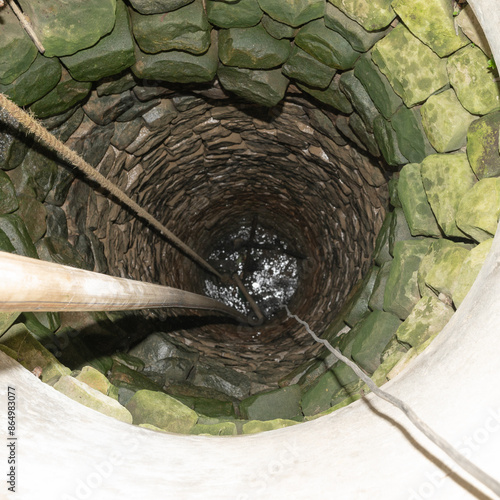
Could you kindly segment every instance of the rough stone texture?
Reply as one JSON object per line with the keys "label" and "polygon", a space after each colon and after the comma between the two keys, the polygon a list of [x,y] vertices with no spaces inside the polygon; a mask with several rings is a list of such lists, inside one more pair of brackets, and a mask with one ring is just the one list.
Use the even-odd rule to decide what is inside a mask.
{"label": "rough stone texture", "polygon": [[463,262],[457,281],[453,290],[453,301],[456,307],[458,308],[465,298],[483,265],[486,258],[491,248],[493,242],[493,238],[484,241],[471,250]]}
{"label": "rough stone texture", "polygon": [[339,391],[341,391],[342,387],[336,376],[331,371],[327,371],[317,379],[316,384],[305,392],[302,398],[301,403],[303,414],[307,416],[319,413],[331,407],[331,404]]}
{"label": "rough stone texture", "polygon": [[39,118],[45,118],[63,113],[85,98],[89,94],[92,85],[91,82],[80,82],[73,80],[68,72],[63,69],[61,78],[55,87],[41,99],[33,103],[30,107],[31,111]]}
{"label": "rough stone texture", "polygon": [[221,83],[224,88],[240,97],[264,106],[272,107],[279,103],[283,98],[287,88],[289,81],[281,72],[281,70],[254,70],[221,66],[218,70],[217,74]]}
{"label": "rough stone texture", "polygon": [[500,178],[486,178],[479,181],[467,192],[463,196],[459,203],[456,215],[456,224],[460,230],[477,241],[481,242],[493,237],[496,231],[500,214]]}
{"label": "rough stone texture", "polygon": [[387,121],[381,114],[373,121],[373,132],[378,145],[385,160],[390,166],[397,166],[408,163],[408,159],[404,157],[399,148],[398,139],[396,132],[389,121]]}
{"label": "rough stone texture", "polygon": [[47,382],[57,377],[69,375],[70,369],[61,364],[56,357],[31,336],[28,330],[24,324],[18,323],[5,332],[1,338],[2,344],[16,352],[16,358],[27,370],[32,371],[38,368],[43,369],[40,377],[43,382]]}
{"label": "rough stone texture", "polygon": [[210,23],[221,28],[242,28],[254,26],[261,20],[263,13],[257,0],[240,0],[239,2],[231,3],[222,2],[214,0],[208,0],[206,3],[207,16]]}
{"label": "rough stone texture", "polygon": [[194,362],[185,358],[168,357],[149,365],[144,369],[143,374],[150,378],[161,387],[166,386],[180,382],[185,381],[193,368]]}
{"label": "rough stone texture", "polygon": [[263,421],[253,420],[243,424],[242,429],[242,434],[252,434],[274,430],[298,424],[298,422],[292,420],[284,419],[273,419],[275,420]]}
{"label": "rough stone texture", "polygon": [[113,75],[115,75],[128,68],[135,62],[134,45],[133,39],[130,30],[130,24],[129,15],[126,7],[122,0],[116,0],[116,21],[112,31],[107,35],[100,39],[98,43],[87,49],[80,50],[75,54],[61,58],[61,60],[72,76],[75,80],[84,81],[95,81]]}
{"label": "rough stone texture", "polygon": [[[0,32],[0,84],[5,85],[12,83],[17,78],[28,69],[37,56],[37,49],[19,22],[16,16],[9,5],[4,5],[1,12],[2,20],[2,28]],[[11,56],[15,53],[15,57]]]}
{"label": "rough stone texture", "polygon": [[455,249],[453,241],[443,238],[434,240],[430,246],[427,253],[421,261],[418,271],[418,285],[421,296],[436,296],[426,285],[425,281],[427,274],[434,264],[436,254],[441,251],[447,249]]}
{"label": "rough stone texture", "polygon": [[75,247],[66,240],[58,237],[46,237],[36,242],[36,250],[41,259],[46,261],[79,268],[89,268],[86,265],[84,260]]}
{"label": "rough stone texture", "polygon": [[62,377],[54,384],[54,388],[72,399],[86,406],[106,415],[117,419],[123,422],[132,424],[132,416],[129,411],[112,398],[91,387],[82,381],[67,375]]}
{"label": "rough stone texture", "polygon": [[126,91],[121,94],[115,94],[108,96],[98,97],[96,92],[94,91],[83,107],[84,112],[92,121],[98,125],[104,126],[109,124],[115,120],[128,109],[130,109],[135,103],[132,92]]}
{"label": "rough stone texture", "polygon": [[348,114],[352,113],[353,109],[351,104],[343,92],[339,89],[340,75],[336,75],[328,87],[324,90],[310,87],[299,83],[298,85],[300,89],[311,95],[319,101],[322,102],[343,113]]}
{"label": "rough stone texture", "polygon": [[84,366],[75,378],[80,381],[86,384],[92,388],[100,392],[105,395],[108,395],[109,389],[110,391],[111,384],[104,374],[103,374],[96,369],[90,366]]}
{"label": "rough stone texture", "polygon": [[175,51],[161,52],[157,54],[147,54],[136,48],[136,62],[132,67],[132,71],[139,78],[153,80],[166,81],[176,83],[182,83],[207,82],[213,80],[217,71],[218,62],[217,35],[214,29],[211,36],[211,41],[210,48],[203,55],[195,55],[181,51]]}
{"label": "rough stone texture", "polygon": [[0,84],[0,91],[6,95],[19,106],[26,106],[40,99],[55,87],[61,78],[61,65],[55,58],[51,59],[38,54],[37,58],[33,62],[28,69],[19,76],[11,83],[7,85]]}
{"label": "rough stone texture", "polygon": [[21,218],[16,214],[5,214],[0,216],[0,229],[7,237],[14,248],[16,254],[38,259],[38,254],[25,225]]}
{"label": "rough stone texture", "polygon": [[262,25],[258,25],[250,28],[234,28],[226,30],[221,30],[219,34],[219,58],[224,65],[252,69],[270,69],[279,66],[285,62],[290,54],[290,43],[287,39],[277,40],[269,35]]}
{"label": "rough stone texture", "polygon": [[374,46],[372,53],[373,60],[388,79],[396,93],[401,96],[405,104],[409,107],[424,101],[432,94],[448,84],[448,76],[446,70],[446,61],[440,58],[428,47],[410,33],[402,24],[400,24]]}
{"label": "rough stone texture", "polygon": [[47,229],[47,225],[46,221],[47,213],[45,206],[33,196],[21,195],[18,197],[19,205],[19,209],[17,213],[25,223],[29,235],[34,243],[35,243],[43,237]]}
{"label": "rough stone texture", "polygon": [[391,6],[392,0],[330,0],[332,4],[344,12],[351,18],[363,26],[366,30],[371,31],[379,30],[388,26],[394,18],[395,14]]}
{"label": "rough stone texture", "polygon": [[153,14],[164,13],[176,10],[192,2],[194,0],[130,0],[130,4],[134,7],[133,8],[142,14]]}
{"label": "rough stone texture", "polygon": [[476,179],[464,153],[457,154],[438,154],[429,156],[421,163],[421,173],[424,187],[433,212],[440,227],[447,236],[454,236],[463,237],[464,233],[458,228],[455,222],[456,213],[461,199],[472,187],[475,183]]}
{"label": "rough stone texture", "polygon": [[373,132],[373,127],[374,121],[379,114],[377,109],[361,82],[356,78],[353,71],[349,71],[341,74],[339,85],[340,88],[348,98],[357,112],[363,120],[369,132]]}
{"label": "rough stone texture", "polygon": [[495,177],[500,175],[499,133],[500,127],[500,111],[487,115],[477,120],[470,125],[467,135],[467,156],[470,164],[476,176],[480,179],[487,177]]}
{"label": "rough stone texture", "polygon": [[456,34],[453,13],[453,7],[452,3],[445,0],[397,0],[392,3],[392,7],[400,17],[411,32],[441,57],[445,57],[467,44],[469,41],[460,30]]}
{"label": "rough stone texture", "polygon": [[379,270],[378,266],[372,266],[370,270],[362,282],[358,292],[353,297],[343,317],[344,321],[348,326],[353,327],[357,324],[368,311],[368,305],[375,283]]}
{"label": "rough stone texture", "polygon": [[394,91],[387,78],[372,61],[371,54],[363,54],[357,62],[354,68],[354,74],[362,84],[368,93],[375,106],[388,121],[391,117],[402,104],[402,100]]}
{"label": "rough stone texture", "polygon": [[380,157],[381,155],[378,145],[374,135],[370,130],[369,125],[367,125],[361,116],[357,113],[353,113],[349,118],[349,126],[357,137],[359,142],[363,145],[362,149],[367,151],[375,157]]}
{"label": "rough stone texture", "polygon": [[352,346],[351,355],[352,359],[367,372],[372,373],[377,369],[381,362],[381,355],[401,323],[401,320],[393,314],[383,311],[377,310],[370,313],[359,326],[357,334]]}
{"label": "rough stone texture", "polygon": [[468,256],[469,250],[458,244],[453,244],[440,247],[433,245],[432,264],[428,269],[424,277],[425,285],[430,291],[436,295],[443,294],[448,297],[453,298],[453,293],[464,259]]}
{"label": "rough stone texture", "polygon": [[264,14],[262,18],[261,23],[269,34],[277,39],[290,38],[294,37],[297,30],[289,25],[277,21],[271,17],[266,14]]}
{"label": "rough stone texture", "polygon": [[494,81],[494,75],[488,67],[488,58],[479,48],[469,45],[449,57],[447,61],[447,69],[450,82],[456,93],[459,100],[464,108],[472,114],[484,115],[493,111],[500,109],[500,90],[497,82]]}
{"label": "rough stone texture", "polygon": [[392,256],[389,250],[389,243],[392,221],[394,216],[394,212],[388,212],[384,220],[381,228],[377,237],[373,254],[373,258],[375,263],[380,266],[385,263],[392,260]]}
{"label": "rough stone texture", "polygon": [[373,32],[368,32],[359,24],[350,18],[335,6],[328,2],[326,6],[324,19],[327,27],[339,33],[349,42],[353,49],[359,52],[366,52],[379,40],[387,34],[387,30],[381,30]]}
{"label": "rough stone texture", "polygon": [[301,395],[301,391],[299,385],[290,385],[290,386],[252,396],[243,400],[239,406],[242,418],[250,420],[272,420],[278,418],[282,418],[291,419],[301,415],[300,403]]}
{"label": "rough stone texture", "polygon": [[131,15],[134,37],[143,52],[155,54],[161,51],[177,50],[184,51],[197,55],[206,52],[210,44],[210,26],[201,0],[196,0],[191,3],[179,9],[167,14],[142,15],[132,10]]}
{"label": "rough stone texture", "polygon": [[262,10],[272,18],[289,26],[296,27],[323,16],[325,9],[326,0],[296,0],[292,2],[288,2],[284,3],[279,0],[259,0],[259,4]]}
{"label": "rough stone texture", "polygon": [[409,240],[397,242],[394,249],[394,260],[389,275],[384,295],[384,310],[393,313],[403,320],[406,319],[417,302],[421,298],[418,283],[418,270],[422,259],[426,254],[430,246],[434,240],[430,239],[425,239],[421,240]]}
{"label": "rough stone texture", "polygon": [[194,384],[200,386],[214,389],[235,398],[241,399],[249,395],[250,389],[250,380],[243,374],[229,368],[211,363],[205,363],[197,363],[195,372],[190,377],[190,381]]}
{"label": "rough stone texture", "polygon": [[15,211],[19,207],[19,203],[16,195],[15,188],[10,179],[8,175],[4,172],[0,170],[0,214],[4,214],[9,213]]}
{"label": "rough stone texture", "polygon": [[235,422],[222,422],[215,424],[197,424],[191,429],[190,434],[197,435],[205,435],[224,436],[237,435],[237,428]]}
{"label": "rough stone texture", "polygon": [[126,407],[132,415],[134,424],[148,423],[166,431],[180,433],[189,433],[191,429],[196,423],[198,419],[198,415],[192,410],[167,394],[146,390],[140,390],[131,398]]}
{"label": "rough stone texture", "polygon": [[429,204],[423,184],[421,174],[421,168],[420,164],[411,163],[404,166],[401,170],[398,185],[398,193],[404,214],[411,232],[412,236],[427,236],[440,237],[441,233],[435,217]]}
{"label": "rough stone texture", "polygon": [[404,157],[409,161],[415,163],[419,163],[427,156],[436,152],[430,143],[423,126],[421,114],[421,108],[415,107],[408,109],[406,106],[402,105],[391,118],[391,125],[395,132],[399,149]]}
{"label": "rough stone texture", "polygon": [[283,67],[282,71],[287,77],[292,78],[306,85],[321,89],[328,87],[332,80],[336,70],[322,63],[312,56],[298,47],[294,46],[290,55]]}
{"label": "rough stone texture", "polygon": [[348,41],[337,32],[326,27],[323,19],[318,19],[307,24],[298,31],[295,38],[295,44],[323,63],[333,68],[346,70],[352,68],[360,54],[352,48]]}
{"label": "rough stone texture", "polygon": [[392,260],[386,262],[382,264],[376,278],[371,296],[368,305],[372,311],[377,310],[383,310],[384,295],[385,289],[390,272],[390,269],[392,264]]}
{"label": "rough stone texture", "polygon": [[460,11],[459,15],[455,18],[457,24],[465,35],[477,46],[481,48],[485,54],[490,58],[492,54],[491,49],[483,30],[472,9],[467,3]]}
{"label": "rough stone texture", "polygon": [[466,138],[469,125],[478,118],[471,114],[464,109],[460,103],[453,89],[449,89],[441,93],[431,96],[424,104],[421,109],[422,123],[427,136],[430,142],[437,152],[442,153],[453,151],[461,148],[466,145]]}
{"label": "rough stone texture", "polygon": [[[28,16],[35,32],[39,37],[45,48],[45,57],[70,55],[82,49],[92,46],[103,36],[111,31],[115,23],[116,0],[76,0],[70,4],[61,5],[57,0],[19,0],[24,14]],[[56,11],[58,16],[53,16]]]}
{"label": "rough stone texture", "polygon": [[405,321],[399,327],[396,333],[398,340],[413,347],[418,346],[422,344],[429,339],[435,337],[444,327],[454,313],[453,309],[435,297],[430,296],[421,298]]}

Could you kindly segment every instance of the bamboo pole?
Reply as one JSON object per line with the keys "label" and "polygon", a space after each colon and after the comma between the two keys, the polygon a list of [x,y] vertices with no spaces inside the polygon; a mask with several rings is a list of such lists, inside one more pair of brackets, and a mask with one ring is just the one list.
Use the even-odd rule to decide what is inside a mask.
{"label": "bamboo pole", "polygon": [[170,307],[209,310],[228,315],[247,324],[246,316],[219,301],[200,295],[169,287],[109,276],[102,274],[4,252],[0,252],[0,311],[21,311],[25,312],[42,311],[107,311]]}

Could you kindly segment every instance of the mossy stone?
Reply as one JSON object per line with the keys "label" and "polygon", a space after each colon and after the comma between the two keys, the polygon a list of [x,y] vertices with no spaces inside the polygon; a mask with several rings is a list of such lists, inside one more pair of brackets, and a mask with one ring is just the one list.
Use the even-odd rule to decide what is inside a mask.
{"label": "mossy stone", "polygon": [[207,0],[206,5],[207,16],[210,23],[220,28],[242,28],[255,26],[261,20],[263,13],[257,0],[241,0],[237,2],[222,2],[215,0]]}
{"label": "mossy stone", "polygon": [[302,411],[305,416],[313,415],[321,412],[329,408],[333,399],[342,388],[340,382],[332,371],[328,371],[317,379],[316,383],[304,393],[301,402]]}
{"label": "mossy stone", "polygon": [[279,66],[285,62],[290,54],[291,48],[290,43],[287,39],[278,40],[269,35],[262,25],[258,25],[250,28],[234,28],[226,30],[221,30],[219,34],[219,57],[222,63],[227,66],[235,66],[240,68],[257,69],[270,69]]}
{"label": "mossy stone", "polygon": [[404,157],[413,163],[419,163],[427,156],[436,152],[429,141],[422,123],[421,108],[415,107],[409,109],[403,104],[394,114],[391,118],[390,122],[392,127],[395,131],[399,149]]}
{"label": "mossy stone", "polygon": [[25,72],[20,75],[11,83],[7,85],[0,85],[0,91],[6,95],[19,106],[26,106],[41,98],[53,89],[60,80],[62,72],[61,66],[57,59],[45,57],[39,53],[35,60]]}
{"label": "mossy stone", "polygon": [[487,177],[495,177],[500,176],[499,132],[500,130],[500,110],[480,118],[471,124],[467,133],[467,156],[473,171],[479,179]]}
{"label": "mossy stone", "polygon": [[376,266],[372,266],[364,278],[358,291],[351,300],[343,317],[345,323],[351,327],[355,326],[369,310],[368,305],[375,283],[380,268]]}
{"label": "mossy stone", "polygon": [[259,0],[259,4],[262,10],[272,18],[280,22],[293,27],[297,27],[315,19],[322,17],[324,14],[326,4],[325,0],[295,0],[292,2],[283,2],[280,0]]}
{"label": "mossy stone", "polygon": [[360,54],[352,48],[347,40],[338,33],[326,27],[323,19],[318,19],[307,24],[298,31],[295,37],[295,44],[323,63],[333,68],[345,70],[353,67]]}
{"label": "mossy stone", "polygon": [[166,15],[162,14],[143,15],[131,10],[131,17],[134,36],[141,50],[152,55],[162,51],[176,50],[185,51],[192,54],[199,55],[207,51],[210,45],[210,26],[201,0],[196,0],[191,3]]}
{"label": "mossy stone", "polygon": [[453,291],[453,301],[456,307],[458,308],[465,298],[480,271],[493,244],[493,238],[491,238],[482,242],[471,250],[463,262],[458,278]]}
{"label": "mossy stone", "polygon": [[261,23],[268,33],[273,37],[279,40],[285,38],[293,38],[297,30],[289,25],[282,23],[274,19],[266,14],[264,14],[261,19]]}
{"label": "mossy stone", "polygon": [[450,56],[447,61],[447,68],[450,82],[456,93],[459,100],[464,108],[472,114],[483,115],[500,109],[500,90],[498,84],[494,79],[494,75],[488,67],[488,57],[477,47],[468,45]]}
{"label": "mossy stone", "polygon": [[396,133],[390,122],[380,115],[375,118],[373,125],[373,132],[382,155],[387,163],[392,166],[399,166],[408,163],[408,159],[403,155],[399,148],[398,138]]}
{"label": "mossy stone", "polygon": [[[2,341],[2,335],[9,329],[19,316],[22,313],[18,312],[0,312],[0,341]],[[1,251],[5,251],[5,249],[0,246]]]}
{"label": "mossy stone", "polygon": [[29,68],[37,56],[37,49],[25,31],[9,5],[3,5],[0,16],[2,29],[0,31],[0,84],[7,85],[11,83]]}
{"label": "mossy stone", "polygon": [[113,30],[107,35],[100,39],[98,43],[89,48],[81,50],[70,56],[62,57],[61,60],[72,76],[75,80],[84,81],[96,81],[109,76],[115,75],[128,68],[135,62],[134,43],[130,29],[131,29],[128,11],[122,0],[116,0],[116,21]]}
{"label": "mossy stone", "polygon": [[282,73],[280,69],[270,70],[254,70],[224,66],[220,66],[218,70],[217,74],[222,85],[225,89],[249,101],[254,102],[263,106],[272,107],[279,103],[284,97],[289,81]]}
{"label": "mossy stone", "polygon": [[21,323],[17,323],[5,332],[1,339],[2,343],[16,352],[16,360],[24,366],[27,370],[32,371],[36,368],[42,368],[41,381],[46,382],[54,378],[70,374],[71,370],[59,362],[56,357],[31,336],[26,326]]}
{"label": "mossy stone", "polygon": [[443,294],[452,298],[454,288],[455,288],[464,259],[468,256],[469,250],[458,244],[452,244],[440,248],[434,252],[432,265],[428,270],[424,278],[425,284],[435,295]]}
{"label": "mossy stone", "polygon": [[299,88],[319,101],[343,113],[348,114],[352,113],[353,109],[351,104],[343,92],[339,88],[340,75],[336,75],[327,88],[323,90],[315,88],[299,83],[298,84]]}
{"label": "mossy stone", "polygon": [[130,4],[131,4],[133,8],[142,14],[154,14],[170,12],[178,9],[192,2],[194,0],[130,0]]}
{"label": "mossy stone", "polygon": [[404,211],[401,207],[395,207],[393,213],[394,214],[391,220],[390,232],[389,239],[389,251],[391,255],[394,255],[394,250],[395,244],[399,241],[412,239],[412,237],[408,223],[406,219]]}
{"label": "mossy stone", "polygon": [[453,151],[461,148],[466,145],[466,138],[469,125],[478,118],[466,111],[460,103],[453,89],[448,90],[432,96],[425,102],[421,109],[422,123],[427,136],[430,142],[437,152],[442,153]]}
{"label": "mossy stone", "polygon": [[113,361],[112,367],[108,375],[109,382],[119,388],[125,388],[135,392],[139,390],[161,391],[163,387],[161,387],[143,374],[126,366],[114,360]]}
{"label": "mossy stone", "polygon": [[395,0],[391,5],[411,32],[441,57],[445,57],[467,44],[469,41],[460,30],[456,31],[453,15],[453,7],[452,3],[446,0]]}
{"label": "mossy stone", "polygon": [[430,205],[440,227],[447,236],[456,237],[462,237],[466,236],[457,226],[455,220],[459,204],[462,198],[472,187],[475,183],[476,179],[465,154],[460,153],[456,154],[437,154],[428,156],[421,164],[421,173],[424,187]]}
{"label": "mossy stone", "polygon": [[4,172],[0,170],[0,214],[4,214],[16,211],[19,205],[14,186],[8,175]]}
{"label": "mossy stone", "polygon": [[190,431],[190,434],[195,435],[205,434],[216,436],[228,436],[237,435],[237,428],[235,422],[219,422],[221,423],[209,424],[198,424],[194,425]]}
{"label": "mossy stone", "polygon": [[312,56],[298,47],[294,46],[290,55],[286,62],[283,66],[282,71],[287,77],[294,79],[309,86],[321,89],[328,87],[332,80],[336,70],[322,63]]}
{"label": "mossy stone", "polygon": [[218,62],[217,33],[213,29],[211,37],[211,44],[209,49],[203,55],[195,55],[182,51],[175,51],[161,52],[157,54],[147,54],[136,48],[136,62],[132,68],[133,73],[139,78],[153,80],[166,81],[176,83],[194,83],[209,82],[213,80],[217,71]]}
{"label": "mossy stone", "polygon": [[362,55],[354,67],[354,74],[359,80],[368,93],[375,106],[386,119],[390,119],[391,117],[402,104],[402,100],[394,91],[387,78],[378,68],[376,64],[372,61],[371,54],[367,53]]}
{"label": "mossy stone", "polygon": [[352,347],[351,356],[354,361],[362,368],[369,373],[373,373],[381,363],[381,355],[387,345],[396,332],[401,322],[399,318],[393,314],[383,311],[377,310],[372,312],[365,318],[360,326]]}
{"label": "mossy stone", "polygon": [[[381,155],[378,145],[374,135],[370,129],[370,127],[358,113],[354,112],[348,119],[348,124],[357,139],[355,142],[360,145],[361,149],[366,150],[375,157],[380,157]],[[338,123],[338,119],[336,123]]]}
{"label": "mossy stone", "polygon": [[364,87],[354,74],[354,71],[343,72],[340,77],[339,86],[342,91],[348,98],[357,112],[363,120],[369,132],[373,132],[374,121],[379,115],[379,113],[373,102]]}
{"label": "mossy stone", "polygon": [[198,415],[192,410],[174,398],[164,393],[147,390],[140,390],[135,393],[126,406],[132,415],[134,424],[150,424],[167,431],[178,433],[189,433],[193,426],[197,423]]}
{"label": "mossy stone", "polygon": [[400,24],[374,46],[372,53],[372,59],[378,66],[380,70],[388,79],[395,92],[402,98],[408,108],[426,100],[429,96],[448,84],[448,77],[446,69],[446,61],[441,59],[427,46],[410,33],[404,24]]}
{"label": "mossy stone", "polygon": [[254,434],[283,428],[295,425],[297,425],[299,422],[292,420],[278,418],[278,419],[264,421],[252,420],[243,424],[242,429],[242,434]]}
{"label": "mossy stone", "polygon": [[420,239],[400,241],[395,244],[394,251],[394,260],[389,275],[384,295],[384,311],[391,312],[403,320],[406,319],[417,302],[421,299],[418,283],[418,272],[421,261],[426,254],[430,246],[435,241],[427,237],[426,239]]}
{"label": "mossy stone", "polygon": [[47,212],[44,204],[39,201],[34,197],[26,195],[20,195],[18,199],[19,201],[19,209],[17,213],[22,219],[34,244],[43,237],[47,230],[47,225],[46,220],[47,216]]}
{"label": "mossy stone", "polygon": [[456,215],[456,224],[460,230],[474,239],[479,242],[485,241],[495,235],[497,228],[500,215],[500,178],[484,178],[479,181],[467,192],[463,196],[459,203]]}
{"label": "mossy stone", "polygon": [[130,424],[132,423],[132,416],[129,411],[112,398],[91,387],[82,381],[67,375],[62,377],[54,384],[54,388],[68,397],[94,410],[121,421]]}
{"label": "mossy stone", "polygon": [[392,256],[389,250],[389,243],[392,221],[393,216],[394,218],[394,212],[388,212],[385,217],[380,230],[377,237],[375,244],[373,255],[374,262],[379,266],[383,265],[384,263],[392,260]]}
{"label": "mossy stone", "polygon": [[453,247],[455,242],[444,238],[441,238],[434,241],[430,246],[427,253],[421,261],[418,271],[418,276],[417,280],[421,297],[435,295],[426,285],[425,281],[427,274],[434,264],[434,260],[437,253],[443,249]]}
{"label": "mossy stone", "polygon": [[225,417],[223,418],[235,417],[235,411],[233,403],[230,401],[224,401],[213,398],[193,397],[192,399],[193,409],[200,415],[204,415],[208,417]]}
{"label": "mossy stone", "polygon": [[342,387],[349,386],[359,380],[359,378],[353,370],[343,362],[339,361],[333,366],[330,370],[335,376],[339,382]]}
{"label": "mossy stone", "polygon": [[48,57],[69,55],[93,45],[102,37],[111,31],[115,23],[116,0],[76,0],[69,4],[62,5],[58,0],[20,0],[19,2],[24,13],[29,18],[34,30],[38,35],[45,48],[44,55]]}
{"label": "mossy stone", "polygon": [[64,239],[59,237],[46,237],[36,242],[36,249],[41,259],[46,261],[84,269],[86,268],[85,262],[74,246]]}
{"label": "mossy stone", "polygon": [[30,106],[30,110],[39,118],[45,118],[63,113],[84,99],[90,92],[92,86],[92,82],[80,82],[72,79],[69,73],[63,68],[61,78],[55,87],[43,97]]}
{"label": "mossy stone", "polygon": [[327,2],[324,19],[327,27],[339,33],[349,42],[353,49],[359,52],[366,52],[379,40],[387,34],[388,30],[379,30],[372,32],[367,31],[359,24],[329,2]]}
{"label": "mossy stone", "polygon": [[424,236],[441,237],[441,232],[427,198],[423,184],[421,174],[421,165],[413,162],[404,166],[401,170],[398,185],[398,192],[404,214],[412,236]]}
{"label": "mossy stone", "polygon": [[346,15],[360,24],[368,31],[373,31],[385,28],[390,24],[395,17],[395,13],[391,6],[392,0],[330,0],[331,3],[346,14]]}
{"label": "mossy stone", "polygon": [[382,264],[376,278],[371,296],[367,306],[373,311],[376,310],[383,310],[384,294],[392,263],[392,259]]}
{"label": "mossy stone", "polygon": [[398,340],[413,347],[419,346],[429,339],[435,337],[444,327],[454,313],[453,309],[435,297],[431,296],[421,298],[417,303],[406,320],[401,324],[396,333]]}
{"label": "mossy stone", "polygon": [[17,214],[5,214],[0,216],[0,228],[10,241],[15,250],[16,254],[34,258],[39,258],[35,247],[31,239],[25,224]]}
{"label": "mossy stone", "polygon": [[250,420],[272,420],[279,418],[291,419],[301,414],[300,404],[301,394],[301,388],[297,385],[290,385],[290,386],[251,396],[243,400],[239,406],[242,418]]}
{"label": "mossy stone", "polygon": [[93,367],[89,366],[84,366],[75,378],[80,381],[84,383],[105,395],[109,395],[108,394],[111,384],[104,374],[99,371]]}

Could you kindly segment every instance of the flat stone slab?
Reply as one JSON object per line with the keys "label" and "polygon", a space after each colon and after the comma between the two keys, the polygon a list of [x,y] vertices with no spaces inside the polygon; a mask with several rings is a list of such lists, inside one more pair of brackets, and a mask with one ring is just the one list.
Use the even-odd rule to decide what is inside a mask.
{"label": "flat stone slab", "polygon": [[280,22],[293,27],[298,27],[310,21],[323,16],[326,4],[325,0],[295,0],[292,2],[283,2],[279,0],[259,0],[259,4],[262,10],[272,18]]}
{"label": "flat stone slab", "polygon": [[242,434],[252,434],[274,430],[298,424],[299,422],[291,420],[285,419],[273,419],[275,420],[262,421],[252,420],[243,424],[242,429]]}
{"label": "flat stone slab", "polygon": [[494,81],[494,74],[488,69],[488,58],[479,48],[468,45],[450,56],[447,60],[447,69],[449,76],[449,80],[456,93],[459,100],[464,108],[472,114],[480,115],[484,115],[500,109],[500,90],[497,82]]}
{"label": "flat stone slab", "polygon": [[429,96],[448,84],[448,77],[446,69],[446,60],[442,59],[427,46],[414,36],[403,24],[400,24],[374,46],[372,53],[373,60],[388,79],[394,90],[403,100],[407,107],[411,107],[426,100]]}
{"label": "flat stone slab", "polygon": [[323,90],[311,87],[304,84],[298,83],[298,87],[318,100],[346,114],[352,113],[353,109],[351,104],[343,92],[339,89],[340,75],[336,75],[327,88]]}
{"label": "flat stone slab", "polygon": [[472,187],[477,180],[464,153],[457,154],[438,154],[429,156],[421,163],[421,172],[423,184],[432,210],[440,227],[447,236],[464,237],[464,233],[457,227],[455,220],[459,204],[463,197]]}
{"label": "flat stone slab", "polygon": [[300,403],[301,395],[301,388],[297,385],[290,385],[290,386],[252,396],[243,400],[239,406],[242,417],[249,420],[272,420],[278,418],[290,419],[301,415]]}
{"label": "flat stone slab", "polygon": [[62,377],[54,384],[54,388],[68,397],[94,410],[126,423],[132,424],[132,417],[131,413],[114,399],[89,386],[85,383],[73,377],[67,375]]}
{"label": "flat stone slab", "polygon": [[263,15],[262,11],[257,0],[242,0],[232,3],[209,0],[206,3],[207,16],[210,23],[221,28],[241,28],[254,26],[259,23]]}
{"label": "flat stone slab", "polygon": [[395,13],[391,6],[393,0],[330,0],[332,4],[345,13],[349,17],[364,27],[368,31],[373,31],[385,28],[390,24],[395,17]]}

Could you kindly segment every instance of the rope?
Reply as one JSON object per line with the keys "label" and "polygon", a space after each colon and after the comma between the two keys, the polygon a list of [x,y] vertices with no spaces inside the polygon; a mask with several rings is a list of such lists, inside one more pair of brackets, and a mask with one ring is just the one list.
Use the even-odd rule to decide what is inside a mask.
{"label": "rope", "polygon": [[498,496],[500,498],[500,483],[466,458],[456,449],[418,417],[411,407],[403,401],[381,389],[362,371],[358,365],[343,355],[328,342],[328,340],[319,338],[311,329],[308,324],[297,316],[291,314],[287,306],[284,305],[288,316],[303,325],[315,341],[322,344],[341,361],[351,368],[362,381],[365,382],[370,389],[375,395],[391,404],[403,412],[407,417],[422,433],[442,450],[451,458],[463,469],[474,477]]}
{"label": "rope", "polygon": [[0,105],[17,121],[22,125],[42,143],[51,150],[59,154],[63,159],[83,173],[87,178],[93,181],[103,188],[110,194],[130,209],[140,218],[148,223],[160,232],[161,235],[186,254],[194,261],[206,270],[217,277],[221,282],[225,281],[224,277],[199,255],[177,237],[155,218],[129,197],[114,184],[102,175],[75,152],[66,146],[39,123],[36,119],[20,108],[6,97],[3,93],[0,93]]}

